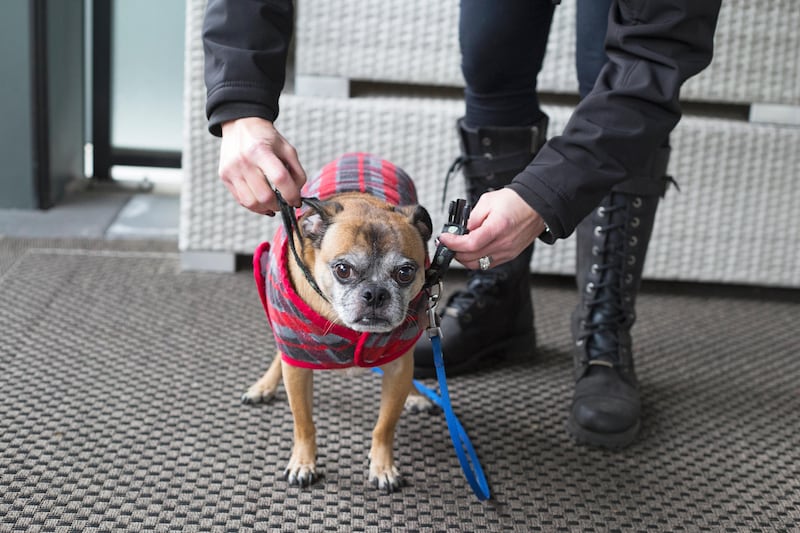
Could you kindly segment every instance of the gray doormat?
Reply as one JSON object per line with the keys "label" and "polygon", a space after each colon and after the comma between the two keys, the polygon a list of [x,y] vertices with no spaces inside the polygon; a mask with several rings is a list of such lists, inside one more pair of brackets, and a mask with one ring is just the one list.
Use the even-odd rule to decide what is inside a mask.
{"label": "gray doormat", "polygon": [[539,351],[533,360],[500,364],[476,375],[448,380],[456,410],[476,446],[493,491],[493,501],[478,503],[463,478],[441,414],[404,414],[395,446],[407,485],[399,494],[379,494],[366,481],[366,455],[378,405],[379,382],[373,375],[320,374],[315,381],[321,481],[307,490],[289,487],[280,477],[291,448],[291,415],[283,393],[270,405],[243,406],[238,396],[266,368],[273,354],[272,341],[250,274],[180,273],[178,253],[165,243],[0,240],[0,531],[107,531],[111,530],[210,531],[609,531],[787,531],[800,529],[800,347],[797,336],[800,308],[796,292],[709,291],[691,285],[643,292],[638,303],[639,319],[635,332],[638,370],[643,390],[644,418],[641,439],[626,451],[611,452],[576,446],[563,428],[572,392],[567,318],[575,302],[574,288],[562,281],[537,278],[534,290]]}

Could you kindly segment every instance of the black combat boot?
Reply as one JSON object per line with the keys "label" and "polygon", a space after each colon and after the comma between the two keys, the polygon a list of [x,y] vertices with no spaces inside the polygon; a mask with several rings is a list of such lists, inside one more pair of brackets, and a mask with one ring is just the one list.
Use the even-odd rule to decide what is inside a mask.
{"label": "black combat boot", "polygon": [[581,299],[572,316],[571,330],[574,342],[574,357],[576,386],[567,428],[579,443],[609,448],[622,448],[633,442],[640,428],[640,397],[633,361],[630,330],[635,320],[635,302],[641,279],[642,270],[660,195],[635,195],[613,191],[577,226],[577,284]]}
{"label": "black combat boot", "polygon": [[[442,333],[441,340],[447,375],[454,375],[474,370],[481,362],[511,354],[517,355],[533,353],[535,339],[529,281],[529,266],[533,250],[533,243],[514,260],[486,271],[469,271],[466,288],[453,294],[440,312]],[[536,125],[528,127],[492,127],[470,128],[460,119],[457,126],[463,154],[457,159],[466,180],[469,203],[474,206],[483,192],[500,189],[509,184],[527,165],[545,142],[548,117],[544,116]],[[424,334],[415,347],[415,378],[435,377],[431,342]]]}

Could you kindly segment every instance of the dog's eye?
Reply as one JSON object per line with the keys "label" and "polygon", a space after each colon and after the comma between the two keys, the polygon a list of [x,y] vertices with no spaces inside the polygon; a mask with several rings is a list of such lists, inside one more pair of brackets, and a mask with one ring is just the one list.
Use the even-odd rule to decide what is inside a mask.
{"label": "dog's eye", "polygon": [[395,270],[394,274],[394,278],[398,283],[402,285],[406,285],[410,283],[414,280],[416,272],[416,267],[409,265],[405,265]]}
{"label": "dog's eye", "polygon": [[341,280],[346,280],[352,277],[354,272],[352,267],[345,263],[339,263],[334,266],[334,272],[337,278]]}

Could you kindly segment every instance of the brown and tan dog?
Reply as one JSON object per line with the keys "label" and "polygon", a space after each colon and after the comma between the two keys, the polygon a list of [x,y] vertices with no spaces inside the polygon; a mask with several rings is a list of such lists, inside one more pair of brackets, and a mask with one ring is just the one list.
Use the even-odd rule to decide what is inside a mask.
{"label": "brown and tan dog", "polygon": [[[395,205],[404,200],[417,201],[413,186],[401,169],[367,154],[348,154],[324,168],[317,180],[334,180],[346,190],[371,190],[363,184],[380,180],[377,196],[370,192],[342,192],[310,203],[311,207],[299,218],[295,246],[302,266],[290,252],[284,230],[279,230],[271,245],[260,246],[254,259],[257,280],[279,350],[267,372],[242,396],[245,403],[265,401],[274,395],[282,377],[294,420],[294,446],[285,474],[290,484],[308,485],[316,480],[316,432],[312,417],[312,371],[319,369],[379,366],[383,371],[380,411],[371,439],[369,481],[382,490],[394,491],[402,484],[393,456],[394,430],[407,401],[416,408],[428,402],[412,387],[414,343],[427,325],[423,287],[427,257],[427,242],[432,233],[431,220],[426,210],[418,205]],[[398,180],[411,191],[404,197],[383,191],[387,181],[395,187]],[[331,188],[312,182],[303,192],[323,193]]]}

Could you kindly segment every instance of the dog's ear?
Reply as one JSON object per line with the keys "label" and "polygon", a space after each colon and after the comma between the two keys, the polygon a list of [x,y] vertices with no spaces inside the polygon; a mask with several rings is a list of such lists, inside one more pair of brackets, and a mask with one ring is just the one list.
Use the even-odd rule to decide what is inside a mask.
{"label": "dog's ear", "polygon": [[424,242],[426,242],[431,238],[433,230],[431,217],[425,208],[420,205],[412,205],[399,207],[396,209],[405,214],[408,218],[410,223],[418,230],[422,237]]}
{"label": "dog's ear", "polygon": [[304,214],[299,222],[303,237],[309,239],[314,247],[318,248],[325,233],[330,224],[333,217],[344,208],[340,203],[333,201],[322,201],[315,199],[303,199],[304,203],[310,207],[309,211]]}

